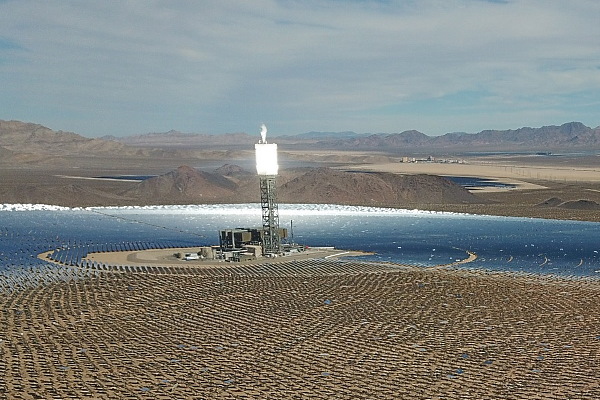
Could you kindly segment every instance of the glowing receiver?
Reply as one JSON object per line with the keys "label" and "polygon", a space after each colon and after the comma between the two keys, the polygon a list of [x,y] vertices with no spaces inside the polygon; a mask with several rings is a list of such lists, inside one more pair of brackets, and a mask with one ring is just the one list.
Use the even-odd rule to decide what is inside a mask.
{"label": "glowing receiver", "polygon": [[277,148],[277,144],[269,143],[261,143],[255,144],[256,156],[256,166],[258,175],[269,176],[277,175],[278,173]]}

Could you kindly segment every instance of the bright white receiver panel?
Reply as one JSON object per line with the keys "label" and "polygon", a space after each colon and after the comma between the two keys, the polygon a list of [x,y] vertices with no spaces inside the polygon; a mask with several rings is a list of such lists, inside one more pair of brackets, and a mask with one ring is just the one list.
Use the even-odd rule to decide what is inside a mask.
{"label": "bright white receiver panel", "polygon": [[258,175],[277,175],[278,173],[277,148],[277,144],[265,144],[255,144],[256,156],[256,163],[257,171]]}

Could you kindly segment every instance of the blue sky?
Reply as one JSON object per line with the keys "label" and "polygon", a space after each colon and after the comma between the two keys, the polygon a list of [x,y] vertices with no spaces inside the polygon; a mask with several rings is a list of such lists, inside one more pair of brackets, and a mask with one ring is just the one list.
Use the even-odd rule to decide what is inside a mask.
{"label": "blue sky", "polygon": [[378,0],[260,0],[184,1],[172,0],[86,1],[0,0],[0,119],[36,122],[57,130],[73,131],[90,137],[111,134],[118,136],[171,130],[202,133],[260,132],[260,123],[266,123],[272,135],[314,131],[399,132],[413,128],[429,135],[460,131],[475,132],[486,129],[506,129],[580,121],[591,127],[600,126],[600,2],[596,0]]}

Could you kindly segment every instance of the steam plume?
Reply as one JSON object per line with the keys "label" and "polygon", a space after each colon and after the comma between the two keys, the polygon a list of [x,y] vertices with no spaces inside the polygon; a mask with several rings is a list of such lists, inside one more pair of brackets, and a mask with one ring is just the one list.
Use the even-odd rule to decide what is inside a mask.
{"label": "steam plume", "polygon": [[262,124],[261,127],[261,133],[260,131],[261,137],[261,143],[266,143],[266,140],[267,128],[265,124]]}

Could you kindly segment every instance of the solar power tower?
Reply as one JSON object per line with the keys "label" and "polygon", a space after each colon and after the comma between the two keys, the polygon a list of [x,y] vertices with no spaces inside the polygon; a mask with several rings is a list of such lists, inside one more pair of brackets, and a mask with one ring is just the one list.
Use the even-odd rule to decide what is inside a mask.
{"label": "solar power tower", "polygon": [[264,123],[261,127],[261,140],[255,146],[257,171],[260,181],[263,237],[262,235],[263,255],[274,254],[280,254],[281,241],[279,233],[279,224],[278,205],[276,195],[276,179],[278,172],[277,149],[277,144],[271,143],[267,143],[266,137],[267,129]]}

